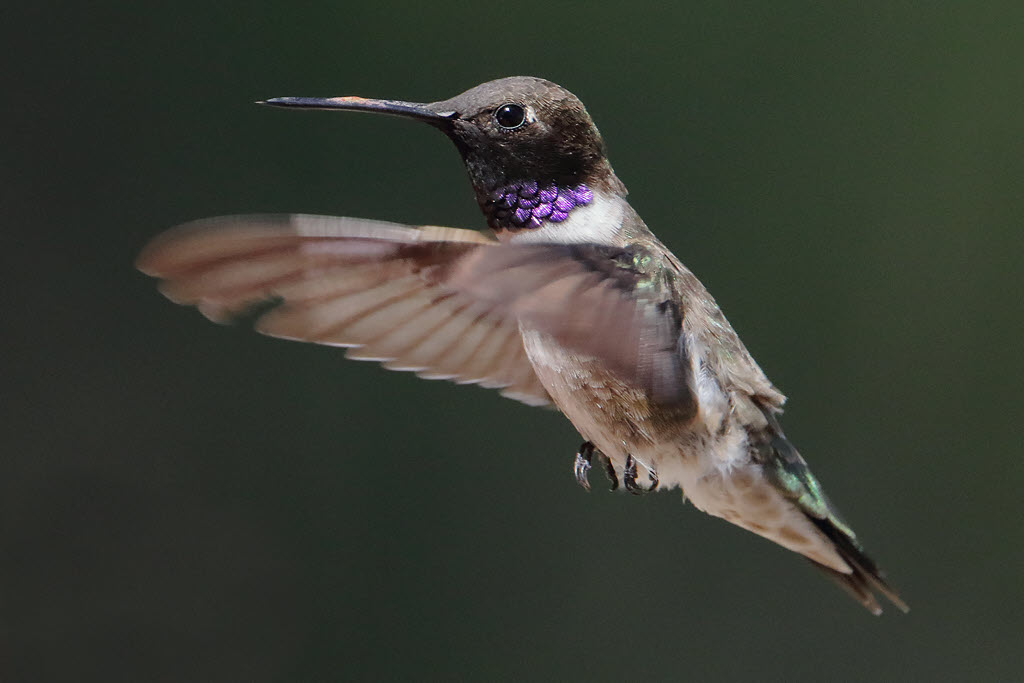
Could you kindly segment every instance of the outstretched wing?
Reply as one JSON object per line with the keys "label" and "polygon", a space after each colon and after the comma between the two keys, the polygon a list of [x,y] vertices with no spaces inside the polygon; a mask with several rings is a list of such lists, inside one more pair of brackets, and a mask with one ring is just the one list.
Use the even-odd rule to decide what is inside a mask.
{"label": "outstretched wing", "polygon": [[516,320],[496,314],[445,288],[431,272],[478,247],[496,244],[479,232],[431,226],[418,228],[378,221],[307,215],[254,215],[201,220],[166,231],[146,246],[136,262],[142,272],[161,279],[161,291],[175,303],[194,305],[210,320],[226,323],[260,304],[275,304],[257,319],[256,330],[271,336],[345,347],[349,358],[379,361],[388,369],[412,371],[423,377],[500,388],[502,394],[530,405],[545,405],[551,401],[527,359]]}
{"label": "outstretched wing", "polygon": [[138,258],[139,269],[162,280],[161,289],[174,302],[196,305],[210,320],[226,321],[264,301],[278,304],[257,318],[257,330],[273,336],[350,347],[349,357],[382,361],[387,368],[416,371],[422,376],[503,388],[503,394],[536,406],[551,402],[524,352],[520,324],[543,331],[569,349],[604,360],[613,372],[649,391],[655,401],[693,405],[689,368],[680,339],[681,314],[664,287],[650,277],[646,252],[596,245],[502,245],[474,231],[429,226],[416,228],[392,223],[346,218],[295,215],[235,217],[203,220],[174,229],[156,238]]}

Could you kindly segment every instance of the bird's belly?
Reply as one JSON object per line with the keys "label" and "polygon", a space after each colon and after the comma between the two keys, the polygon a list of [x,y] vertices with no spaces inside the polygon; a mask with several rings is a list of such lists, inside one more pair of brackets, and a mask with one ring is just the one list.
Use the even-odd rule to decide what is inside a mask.
{"label": "bird's belly", "polygon": [[[817,531],[795,505],[780,494],[765,477],[759,465],[751,462],[743,430],[723,429],[718,425],[709,425],[700,417],[691,421],[677,421],[648,402],[643,394],[604,371],[596,359],[579,356],[554,343],[548,335],[523,329],[524,347],[536,373],[555,403],[585,439],[593,443],[610,461],[621,478],[626,456],[631,454],[647,472],[656,472],[660,488],[679,488],[696,508],[743,527],[839,571],[850,571],[829,542]],[[637,482],[643,484],[643,468]]]}
{"label": "bird's belly", "polygon": [[578,355],[557,344],[547,334],[523,329],[524,347],[537,375],[557,406],[586,440],[591,442],[607,457],[620,475],[627,455],[632,455],[644,469],[657,472],[660,487],[670,488],[680,486],[699,477],[698,455],[705,451],[701,426],[651,404],[644,392],[623,382],[607,371],[597,359]]}

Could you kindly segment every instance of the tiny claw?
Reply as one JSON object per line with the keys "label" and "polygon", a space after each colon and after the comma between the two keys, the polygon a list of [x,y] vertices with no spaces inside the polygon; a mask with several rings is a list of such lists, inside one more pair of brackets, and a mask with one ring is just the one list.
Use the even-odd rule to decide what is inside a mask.
{"label": "tiny claw", "polygon": [[606,459],[604,463],[606,475],[610,482],[610,486],[609,490],[614,492],[619,488],[619,482],[614,467],[610,461]]}
{"label": "tiny claw", "polygon": [[659,479],[656,470],[652,469],[649,469],[649,479],[651,483],[647,490],[648,492],[655,491],[659,485]]}
{"label": "tiny claw", "polygon": [[626,489],[631,493],[635,495],[639,495],[646,492],[644,488],[637,484],[637,464],[632,455],[627,454],[623,472],[623,481]]}
{"label": "tiny claw", "polygon": [[590,491],[590,486],[588,478],[589,472],[592,466],[591,462],[594,451],[594,445],[589,441],[583,443],[575,457],[574,468],[574,474],[577,481],[585,490]]}
{"label": "tiny claw", "polygon": [[581,454],[577,452],[574,467],[574,471],[575,477],[580,486],[588,491],[591,489],[588,478],[589,471],[592,467],[590,462]]}
{"label": "tiny claw", "polygon": [[578,483],[587,491],[591,489],[589,481],[589,473],[592,467],[593,459],[595,455],[604,466],[605,473],[610,481],[610,491],[618,490],[619,482],[614,467],[608,458],[589,441],[582,443],[575,457],[574,466],[574,475]]}

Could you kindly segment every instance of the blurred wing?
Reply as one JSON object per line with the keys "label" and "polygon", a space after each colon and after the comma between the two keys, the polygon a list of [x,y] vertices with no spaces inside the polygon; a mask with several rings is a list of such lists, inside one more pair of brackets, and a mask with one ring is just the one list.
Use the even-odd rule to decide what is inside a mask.
{"label": "blurred wing", "polygon": [[175,302],[195,305],[211,320],[225,321],[261,302],[271,301],[280,304],[258,317],[257,330],[272,336],[350,347],[349,357],[382,361],[387,368],[416,371],[422,376],[503,388],[503,394],[533,405],[551,402],[524,352],[519,324],[549,334],[557,343],[580,354],[601,359],[611,371],[648,393],[652,400],[695,412],[690,366],[681,337],[682,316],[668,273],[645,248],[586,244],[502,245],[474,231],[428,226],[419,228],[368,220],[297,215],[220,218],[196,222],[165,233],[144,249],[137,266],[144,272],[162,279],[161,291]]}
{"label": "blurred wing", "polygon": [[673,272],[662,263],[659,254],[636,244],[619,247],[597,244],[555,244],[547,243],[479,249],[463,256],[449,277],[449,287],[470,295],[473,299],[518,319],[523,325],[546,333],[561,345],[580,354],[600,359],[613,373],[642,390],[656,403],[670,405],[685,415],[695,414],[697,407],[690,364],[682,334],[682,312]]}
{"label": "blurred wing", "polygon": [[284,216],[261,215],[208,219],[180,226],[157,237],[142,252],[136,266],[145,273],[161,279],[161,291],[174,302],[196,306],[208,319],[224,323],[266,301],[278,304],[258,317],[256,329],[267,335],[351,348],[346,355],[355,359],[381,361],[388,369],[416,371],[420,376],[500,388],[503,395],[535,406],[551,402],[526,356],[516,318],[445,286],[443,275],[453,262],[478,249],[497,244],[478,232],[431,226],[416,228],[378,221],[302,215]]}

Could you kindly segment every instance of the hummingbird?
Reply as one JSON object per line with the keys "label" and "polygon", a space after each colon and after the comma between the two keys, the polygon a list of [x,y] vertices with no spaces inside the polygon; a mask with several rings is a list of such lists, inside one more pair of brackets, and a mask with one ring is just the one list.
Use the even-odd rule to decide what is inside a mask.
{"label": "hummingbird", "polygon": [[276,107],[379,113],[423,122],[443,132],[458,149],[490,232],[316,215],[251,215],[204,219],[173,228],[151,240],[138,257],[138,269],[161,280],[160,291],[175,303],[193,305],[215,323],[251,316],[259,333],[346,348],[349,358],[377,361],[389,369],[498,389],[502,395],[533,406],[550,406],[562,412],[584,439],[573,461],[574,477],[588,490],[590,467],[599,463],[612,483],[634,494],[677,487],[696,508],[762,536],[807,558],[874,614],[880,614],[879,594],[903,611],[908,609],[834,506],[778,423],[785,397],[763,373],[702,283],[656,238],[627,200],[627,189],[611,167],[602,137],[580,99],[557,84],[535,77],[510,77],[483,83],[449,99],[426,104],[359,97],[279,97],[259,103]]}

